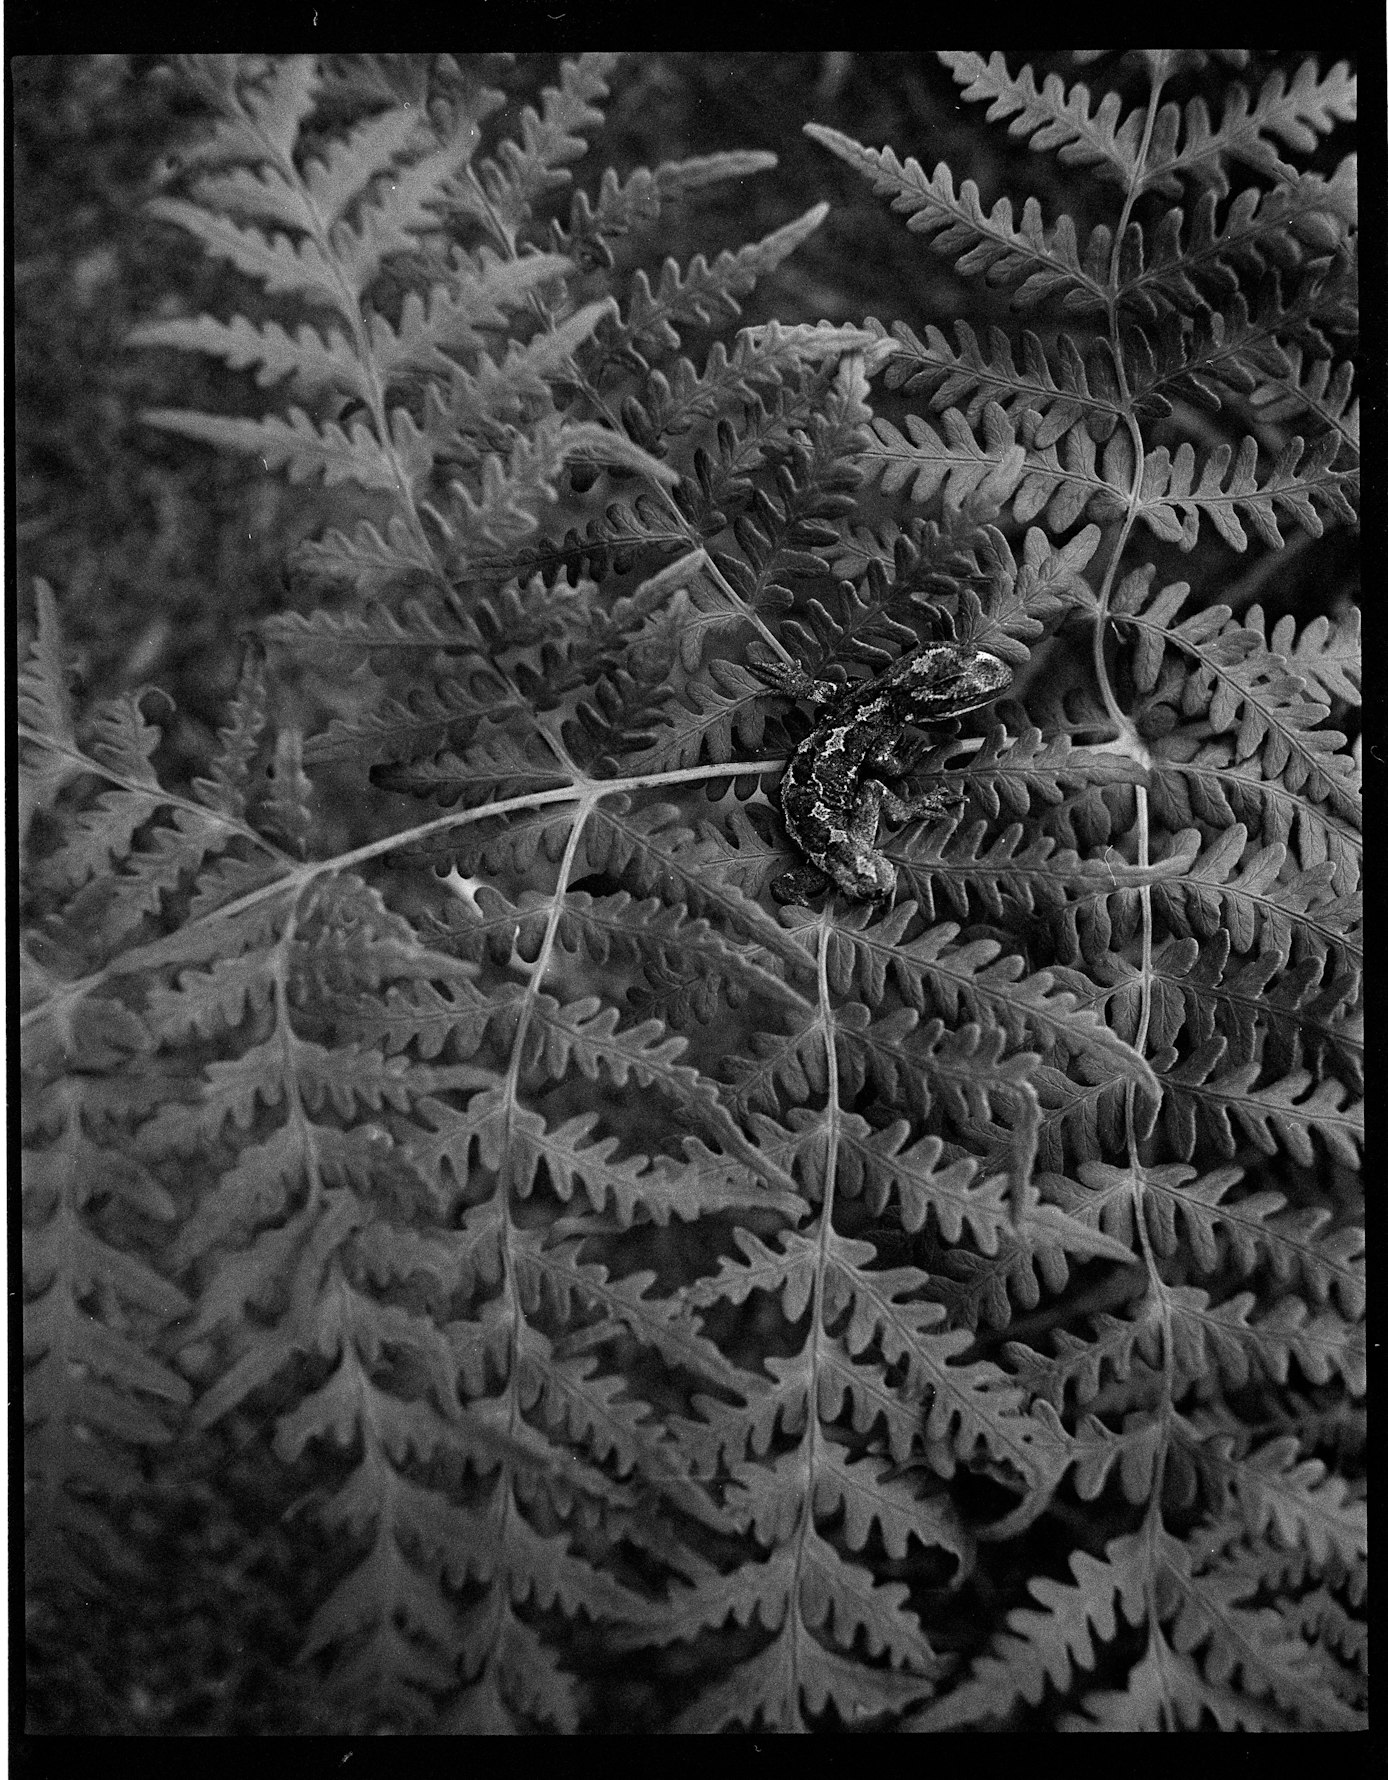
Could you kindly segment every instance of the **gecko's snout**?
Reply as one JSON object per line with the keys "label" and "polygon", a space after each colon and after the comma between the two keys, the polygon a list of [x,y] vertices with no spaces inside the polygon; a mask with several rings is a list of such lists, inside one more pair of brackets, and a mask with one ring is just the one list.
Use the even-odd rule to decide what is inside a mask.
{"label": "gecko's snout", "polygon": [[994,696],[1003,692],[1011,685],[1013,678],[1012,669],[997,657],[981,649],[975,653],[972,666],[973,675],[981,687]]}

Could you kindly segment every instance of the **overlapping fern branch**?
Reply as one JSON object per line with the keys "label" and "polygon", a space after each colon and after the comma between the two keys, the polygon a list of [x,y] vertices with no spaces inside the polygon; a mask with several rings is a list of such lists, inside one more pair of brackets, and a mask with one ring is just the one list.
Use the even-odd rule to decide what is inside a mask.
{"label": "overlapping fern branch", "polygon": [[[294,605],[264,627],[209,770],[184,793],[158,776],[147,692],[76,711],[48,590],[20,690],[30,809],[26,898],[26,1351],[35,1588],[94,1588],[117,1572],[120,1513],[165,1445],[255,1427],[341,1552],[301,1647],[345,1725],[462,1731],[588,1725],[621,1650],[684,1727],[1355,1728],[1361,1713],[1363,1287],[1356,1219],[1359,810],[1355,751],[1335,727],[1357,702],[1357,635],[1347,601],[1313,614],[1236,609],[1233,553],[1353,521],[1353,174],[1300,168],[1354,109],[1348,69],[1272,71],[1255,96],[1228,66],[1178,52],[1135,52],[1144,102],[1105,92],[964,53],[943,58],[965,96],[1113,204],[1091,231],[840,135],[810,126],[961,273],[1010,290],[1029,330],[765,324],[686,355],[690,330],[727,332],[745,295],[826,220],[823,204],[751,245],[647,271],[663,210],[771,164],[739,152],[641,169],[554,206],[600,120],[616,57],[579,57],[507,140],[493,132],[502,97],[465,58],[190,58],[184,69],[215,117],[157,212],[260,287],[253,317],[164,316],[136,344],[215,355],[280,396],[260,418],[159,410],[152,423],[335,491],[335,516],[293,561]],[[958,786],[962,812],[882,838],[900,876],[896,903],[774,910],[766,886],[791,860],[773,794],[796,724],[751,669],[773,655],[851,680],[936,637],[975,642],[1013,664],[1019,694],[980,735],[937,737],[913,768]],[[322,803],[347,784],[361,839],[344,851]],[[872,376],[925,410],[875,416]]]}

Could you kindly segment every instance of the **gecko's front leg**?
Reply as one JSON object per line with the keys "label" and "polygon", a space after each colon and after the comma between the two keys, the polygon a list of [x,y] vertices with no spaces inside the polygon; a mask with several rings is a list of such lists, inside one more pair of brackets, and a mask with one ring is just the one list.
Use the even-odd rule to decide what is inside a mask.
{"label": "gecko's front leg", "polygon": [[879,805],[893,823],[900,824],[912,819],[934,820],[947,815],[966,801],[965,794],[959,789],[941,787],[924,792],[910,798],[904,798],[885,788]]}
{"label": "gecko's front leg", "polygon": [[814,707],[827,706],[845,691],[844,687],[825,681],[816,681],[800,664],[752,662],[748,664],[755,675],[766,683],[772,690],[793,701],[806,703]]}

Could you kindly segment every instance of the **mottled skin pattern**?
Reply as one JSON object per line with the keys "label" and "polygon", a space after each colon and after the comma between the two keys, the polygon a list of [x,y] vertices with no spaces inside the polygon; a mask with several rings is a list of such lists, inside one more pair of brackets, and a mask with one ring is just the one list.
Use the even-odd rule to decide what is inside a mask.
{"label": "mottled skin pattern", "polygon": [[780,790],[786,832],[809,863],[777,878],[770,887],[778,902],[802,902],[833,884],[848,898],[861,901],[888,897],[896,886],[896,869],[875,846],[879,819],[884,810],[892,821],[942,814],[959,797],[941,789],[909,801],[894,794],[883,781],[901,777],[906,769],[898,749],[908,728],[945,720],[977,708],[1000,696],[1011,683],[1011,671],[1003,662],[982,650],[955,644],[929,644],[907,654],[874,679],[847,688],[814,680],[800,667],[760,669],[779,692],[820,708],[821,718],[790,759]]}

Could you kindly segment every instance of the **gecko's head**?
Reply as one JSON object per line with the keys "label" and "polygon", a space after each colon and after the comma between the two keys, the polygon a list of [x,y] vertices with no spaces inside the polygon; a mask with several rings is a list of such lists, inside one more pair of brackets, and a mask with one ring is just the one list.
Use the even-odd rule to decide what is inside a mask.
{"label": "gecko's head", "polygon": [[952,652],[953,659],[946,657],[937,671],[936,695],[951,715],[959,715],[988,703],[997,698],[1010,687],[1013,677],[1011,668],[997,657],[981,649],[960,647]]}
{"label": "gecko's head", "polygon": [[1006,691],[1013,681],[1012,671],[1000,658],[973,646],[953,644],[926,645],[907,659],[896,680],[897,695],[910,721],[921,724],[946,721],[986,705]]}

